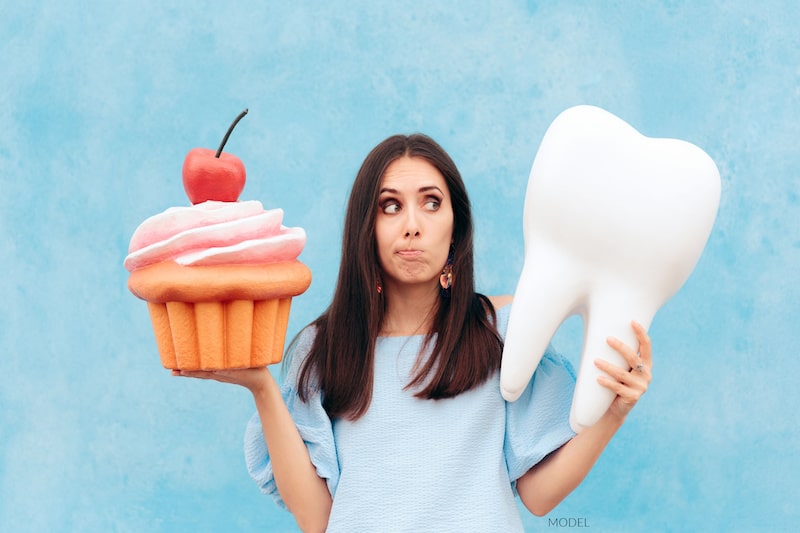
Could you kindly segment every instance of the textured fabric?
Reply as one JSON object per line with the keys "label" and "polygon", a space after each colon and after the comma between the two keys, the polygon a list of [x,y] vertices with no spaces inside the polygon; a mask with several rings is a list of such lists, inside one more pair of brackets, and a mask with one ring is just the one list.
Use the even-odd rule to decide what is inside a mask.
{"label": "textured fabric", "polygon": [[[327,531],[459,531],[506,532],[523,530],[515,500],[514,481],[540,460],[574,436],[567,420],[576,376],[568,362],[548,348],[526,390],[518,401],[509,404],[500,397],[499,371],[483,385],[449,400],[418,400],[405,388],[424,337],[380,337],[376,344],[374,394],[368,412],[357,421],[329,420],[316,394],[308,403],[298,401],[295,390],[297,371],[312,342],[314,332],[308,327],[299,337],[282,390],[284,398],[320,476],[326,480],[334,500]],[[263,491],[270,494],[283,506],[274,482],[259,420],[255,414],[246,428],[245,453],[249,473]],[[511,306],[498,310],[498,329],[504,336]]]}

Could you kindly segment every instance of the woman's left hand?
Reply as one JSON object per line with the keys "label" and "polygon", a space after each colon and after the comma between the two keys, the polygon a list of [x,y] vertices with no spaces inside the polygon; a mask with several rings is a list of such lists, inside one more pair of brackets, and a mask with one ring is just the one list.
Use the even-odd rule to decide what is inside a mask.
{"label": "woman's left hand", "polygon": [[614,365],[602,359],[597,359],[594,364],[607,375],[598,376],[598,382],[616,394],[616,397],[608,409],[608,413],[624,419],[641,397],[647,390],[652,378],[652,349],[650,339],[645,329],[635,321],[631,324],[638,341],[638,351],[614,337],[609,337],[607,341],[628,363],[630,370]]}

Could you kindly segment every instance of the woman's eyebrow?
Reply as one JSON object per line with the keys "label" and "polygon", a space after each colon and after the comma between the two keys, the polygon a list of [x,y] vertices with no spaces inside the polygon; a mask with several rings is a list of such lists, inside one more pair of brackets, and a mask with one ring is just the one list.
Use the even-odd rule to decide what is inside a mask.
{"label": "woman's eyebrow", "polygon": [[[438,186],[432,185],[430,186],[424,186],[419,188],[418,193],[423,193],[431,191],[437,191],[442,194],[444,194],[442,190]],[[387,193],[392,194],[399,194],[399,190],[392,188],[385,187],[380,189],[379,194]]]}

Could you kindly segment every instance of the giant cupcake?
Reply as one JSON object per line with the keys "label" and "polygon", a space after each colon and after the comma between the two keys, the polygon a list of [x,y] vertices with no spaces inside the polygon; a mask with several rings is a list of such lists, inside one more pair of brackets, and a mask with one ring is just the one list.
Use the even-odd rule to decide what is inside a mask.
{"label": "giant cupcake", "polygon": [[297,259],[305,244],[306,238],[303,228],[284,226],[282,209],[265,210],[259,201],[237,201],[245,182],[245,167],[238,158],[222,150],[235,125],[246,113],[246,109],[232,124],[217,151],[195,147],[187,156],[183,168],[184,187],[193,205],[170,208],[144,221],[134,232],[124,266],[130,273],[128,287],[134,295],[147,302],[161,360],[164,368],[187,370],[214,370],[265,366],[281,361],[292,298],[305,292],[311,281],[310,269]]}

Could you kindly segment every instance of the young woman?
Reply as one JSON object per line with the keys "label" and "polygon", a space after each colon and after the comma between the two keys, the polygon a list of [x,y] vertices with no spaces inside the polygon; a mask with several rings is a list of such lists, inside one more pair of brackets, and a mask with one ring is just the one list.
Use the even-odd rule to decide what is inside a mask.
{"label": "young woman", "polygon": [[340,273],[331,306],[293,341],[287,356],[289,368],[281,388],[266,368],[213,372],[175,372],[181,375],[235,383],[251,390],[258,410],[245,431],[247,468],[260,487],[292,512],[302,531],[522,531],[515,495],[537,516],[547,514],[581,482],[651,381],[651,345],[644,329],[632,323],[640,346],[630,347],[613,338],[608,340],[635,372],[597,360],[597,366],[611,377],[600,381],[618,396],[598,423],[575,436],[567,423],[575,377],[568,362],[548,349],[521,399],[507,404],[499,392],[499,368],[511,297],[487,297],[475,292],[473,273],[473,230],[469,200],[457,167],[441,147],[423,134],[387,138],[369,153],[356,178],[347,208]]}

